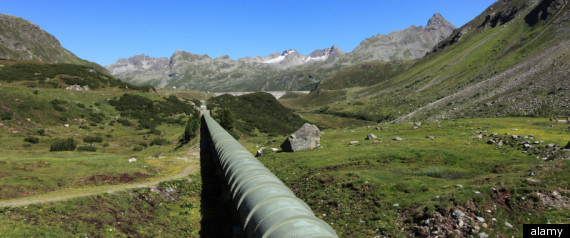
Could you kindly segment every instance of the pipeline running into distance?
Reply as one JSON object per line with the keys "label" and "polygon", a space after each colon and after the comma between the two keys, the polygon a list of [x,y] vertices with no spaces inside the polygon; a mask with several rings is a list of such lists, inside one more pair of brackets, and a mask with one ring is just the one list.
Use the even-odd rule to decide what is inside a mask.
{"label": "pipeline running into distance", "polygon": [[286,186],[249,152],[216,122],[207,112],[202,115],[202,126],[206,126],[218,157],[219,163],[230,191],[230,196],[235,206],[244,231],[247,237],[271,238],[330,237],[339,238],[330,225],[315,216],[307,204],[295,196],[291,190]]}

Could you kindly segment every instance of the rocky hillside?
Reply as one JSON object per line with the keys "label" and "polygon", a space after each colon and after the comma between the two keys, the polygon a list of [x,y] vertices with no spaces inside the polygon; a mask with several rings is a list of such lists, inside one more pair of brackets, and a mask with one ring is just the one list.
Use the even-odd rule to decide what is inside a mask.
{"label": "rocky hillside", "polygon": [[[471,117],[522,116],[546,116],[554,114],[563,115],[570,114],[569,48],[570,30],[570,13],[567,0],[501,0],[492,5],[477,17],[454,32],[444,40],[430,53],[412,65],[407,70],[390,75],[371,87],[335,90],[320,89],[288,103],[294,106],[304,105],[317,111],[378,121],[436,119]],[[343,76],[349,78],[364,77],[359,81],[366,81],[367,75],[358,70],[352,70],[352,74]]]}
{"label": "rocky hillside", "polygon": [[422,57],[441,41],[447,37],[455,28],[439,14],[435,14],[428,22],[425,28],[413,26],[403,30],[393,32],[388,35],[377,35],[363,41],[353,52],[345,53],[339,48],[335,46],[328,48],[316,50],[308,55],[302,55],[295,49],[286,50],[281,53],[275,52],[267,56],[246,57],[234,60],[225,55],[214,59],[206,55],[197,55],[178,50],[169,58],[152,58],[142,55],[120,60],[106,67],[113,75],[131,83],[139,84],[149,84],[160,87],[181,87],[206,91],[247,91],[270,90],[307,90],[314,89],[321,80],[330,76],[348,66],[371,61],[384,62],[396,60],[412,60]]}
{"label": "rocky hillside", "polygon": [[46,63],[67,63],[85,65],[93,68],[101,72],[106,72],[105,69],[97,64],[80,59],[72,53],[61,46],[60,42],[52,35],[44,31],[38,26],[24,19],[4,14],[0,14],[0,60],[31,60]]}
{"label": "rocky hillside", "polygon": [[436,13],[429,20],[425,28],[421,26],[411,26],[404,30],[392,32],[386,35],[379,34],[366,39],[357,46],[351,53],[351,57],[347,57],[352,63],[356,63],[372,61],[377,61],[384,62],[396,60],[407,60],[421,58],[428,52],[432,50],[435,45],[449,36],[456,28],[438,13]]}

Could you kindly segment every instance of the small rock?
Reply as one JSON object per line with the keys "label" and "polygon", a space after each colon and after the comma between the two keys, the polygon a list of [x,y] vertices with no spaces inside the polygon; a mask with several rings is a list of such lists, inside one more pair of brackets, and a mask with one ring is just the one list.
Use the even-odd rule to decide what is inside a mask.
{"label": "small rock", "polygon": [[429,136],[429,135],[424,138],[434,140],[436,139],[435,136]]}
{"label": "small rock", "polygon": [[456,218],[459,218],[465,215],[462,211],[458,210],[454,210],[452,213],[452,216]]}
{"label": "small rock", "polygon": [[513,128],[512,131],[518,131],[518,129],[517,128]]}
{"label": "small rock", "polygon": [[534,141],[534,144],[540,144],[540,141]]}
{"label": "small rock", "polygon": [[375,139],[379,138],[375,135],[371,133],[370,134],[369,133],[365,139],[367,140]]}
{"label": "small rock", "polygon": [[258,151],[257,149],[256,157],[258,157],[262,155],[265,148],[266,147],[264,147],[260,148]]}
{"label": "small rock", "polygon": [[491,136],[496,137],[498,136],[498,133],[491,133]]}
{"label": "small rock", "polygon": [[532,145],[528,144],[524,144],[523,146],[525,149],[529,149],[532,148]]}
{"label": "small rock", "polygon": [[133,158],[128,159],[128,161],[129,163],[138,161],[136,159],[136,158],[133,157]]}
{"label": "small rock", "polygon": [[507,226],[509,228],[513,228],[513,225],[506,221],[505,222],[505,226]]}
{"label": "small rock", "polygon": [[493,144],[496,142],[493,140],[489,140],[488,139],[487,144]]}
{"label": "small rock", "polygon": [[485,222],[485,219],[482,217],[476,217],[476,219],[480,222]]}
{"label": "small rock", "polygon": [[359,143],[359,141],[351,141],[350,140],[349,145],[353,145]]}
{"label": "small rock", "polygon": [[416,122],[413,124],[417,127],[421,127],[422,122],[421,124],[421,122]]}
{"label": "small rock", "polygon": [[497,145],[497,146],[502,147],[503,145],[503,141],[502,140],[498,142]]}
{"label": "small rock", "polygon": [[404,140],[403,139],[399,137],[398,138],[397,136],[393,138],[393,140],[400,141]]}
{"label": "small rock", "polygon": [[525,181],[529,182],[527,183],[535,184],[541,182],[539,180],[531,178],[527,178]]}
{"label": "small rock", "polygon": [[396,203],[392,205],[395,207],[399,207],[399,205],[400,204]]}
{"label": "small rock", "polygon": [[487,238],[490,236],[484,232],[480,232],[482,233],[479,233],[479,238]]}
{"label": "small rock", "polygon": [[482,192],[478,191],[476,191],[476,190],[472,192],[475,194],[480,194]]}
{"label": "small rock", "polygon": [[475,137],[477,139],[481,139],[484,137],[480,134]]}
{"label": "small rock", "polygon": [[487,213],[491,213],[493,211],[489,210],[486,210]]}
{"label": "small rock", "polygon": [[547,147],[551,148],[556,146],[554,145],[556,144],[550,143],[552,144],[548,144]]}
{"label": "small rock", "polygon": [[482,227],[486,229],[487,227],[488,229],[488,227],[487,223],[483,223],[482,226]]}
{"label": "small rock", "polygon": [[464,223],[462,220],[463,219],[459,219],[458,225],[459,227],[463,227]]}
{"label": "small rock", "polygon": [[69,124],[64,124],[64,127],[68,128],[69,126]]}
{"label": "small rock", "polygon": [[492,218],[492,221],[496,222],[498,220],[496,218]]}
{"label": "small rock", "polygon": [[458,188],[463,188],[463,185],[459,184],[454,185]]}
{"label": "small rock", "polygon": [[517,135],[512,135],[511,138],[513,139],[517,139],[520,137]]}

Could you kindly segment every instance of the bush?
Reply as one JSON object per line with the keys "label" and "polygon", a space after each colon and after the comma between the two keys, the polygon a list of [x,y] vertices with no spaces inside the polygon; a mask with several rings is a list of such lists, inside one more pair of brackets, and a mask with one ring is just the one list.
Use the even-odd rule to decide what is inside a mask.
{"label": "bush", "polygon": [[36,144],[39,143],[39,138],[33,136],[29,136],[25,138],[24,141],[24,142],[28,142],[32,144]]}
{"label": "bush", "polygon": [[116,121],[124,126],[132,126],[132,124],[128,119],[120,118],[116,120]]}
{"label": "bush", "polygon": [[26,148],[29,147],[31,147],[31,144],[29,143],[24,143],[22,146]]}
{"label": "bush", "polygon": [[99,136],[87,136],[82,140],[86,143],[91,143],[89,144],[96,143],[101,143],[103,140],[103,138]]}
{"label": "bush", "polygon": [[158,135],[158,136],[162,135],[162,131],[159,130],[155,128],[151,128],[149,132],[151,134]]}
{"label": "bush", "polygon": [[134,151],[142,151],[144,148],[142,146],[138,146],[138,145],[134,147],[133,150]]}
{"label": "bush", "polygon": [[105,143],[101,146],[106,147],[110,146],[109,145],[109,143]]}
{"label": "bush", "polygon": [[156,145],[160,146],[165,145],[167,145],[171,143],[167,140],[163,138],[158,137],[154,139],[150,142],[150,146]]}
{"label": "bush", "polygon": [[145,148],[149,147],[147,146],[149,145],[145,142],[140,142],[139,145]]}
{"label": "bush", "polygon": [[77,145],[77,142],[71,137],[67,138],[60,138],[55,140],[50,147],[50,151],[74,151]]}
{"label": "bush", "polygon": [[97,148],[92,146],[90,146],[84,145],[79,147],[78,146],[77,151],[81,151],[96,152]]}
{"label": "bush", "polygon": [[41,136],[45,136],[45,129],[40,129],[36,132]]}
{"label": "bush", "polygon": [[89,126],[85,125],[80,125],[79,128],[82,129],[88,130],[91,128]]}
{"label": "bush", "polygon": [[4,112],[6,113],[0,113],[0,119],[4,121],[8,120],[12,120],[12,114],[8,112]]}

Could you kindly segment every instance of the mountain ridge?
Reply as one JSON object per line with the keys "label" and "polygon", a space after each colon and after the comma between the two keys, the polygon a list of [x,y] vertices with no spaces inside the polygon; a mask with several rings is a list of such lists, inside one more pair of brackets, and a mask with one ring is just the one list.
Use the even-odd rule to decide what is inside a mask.
{"label": "mountain ridge", "polygon": [[[207,55],[199,55],[177,50],[169,59],[168,67],[163,67],[165,57],[151,59],[147,62],[156,61],[157,66],[144,66],[133,58],[121,59],[106,67],[114,76],[135,84],[149,84],[160,87],[178,87],[209,91],[248,91],[313,89],[319,81],[339,71],[343,68],[364,62],[373,61],[385,62],[397,60],[413,60],[421,57],[431,50],[442,39],[451,33],[455,27],[446,20],[440,14],[436,13],[428,20],[426,28],[413,26],[399,31],[394,31],[387,35],[379,35],[373,36],[361,42],[352,52],[346,53],[334,45],[328,48],[314,50],[308,55],[303,55],[294,49],[285,50],[281,53],[274,52],[266,56],[245,57],[234,60],[225,55],[213,59]],[[379,45],[368,43],[371,41],[383,43]],[[187,57],[177,57],[183,52]],[[391,38],[386,36],[397,36]]]}

